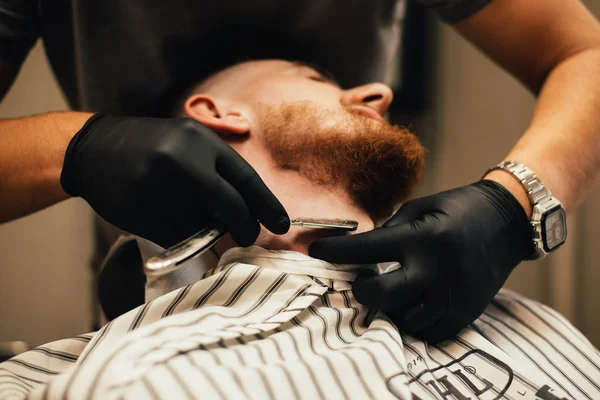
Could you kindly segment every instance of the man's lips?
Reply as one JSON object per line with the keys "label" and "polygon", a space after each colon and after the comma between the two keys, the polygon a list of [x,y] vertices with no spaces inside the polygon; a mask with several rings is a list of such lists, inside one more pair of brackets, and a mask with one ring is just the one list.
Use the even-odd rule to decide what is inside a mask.
{"label": "man's lips", "polygon": [[365,106],[355,105],[351,105],[353,106],[348,107],[348,109],[351,113],[364,116],[381,122],[385,122],[384,118],[375,110],[369,107]]}

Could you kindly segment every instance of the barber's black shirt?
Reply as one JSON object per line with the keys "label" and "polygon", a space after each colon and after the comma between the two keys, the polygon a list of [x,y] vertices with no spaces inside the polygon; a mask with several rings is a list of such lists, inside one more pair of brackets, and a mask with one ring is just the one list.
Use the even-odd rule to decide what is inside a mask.
{"label": "barber's black shirt", "polygon": [[[0,0],[0,57],[19,66],[37,39],[41,37],[54,72],[73,109],[132,115],[152,114],[164,107],[164,101],[196,81],[224,66],[243,59],[260,58],[287,58],[315,62],[331,71],[345,87],[372,81],[385,81],[400,40],[400,26],[404,11],[404,0],[103,0]],[[447,22],[456,22],[476,12],[492,0],[416,0],[436,11]]]}

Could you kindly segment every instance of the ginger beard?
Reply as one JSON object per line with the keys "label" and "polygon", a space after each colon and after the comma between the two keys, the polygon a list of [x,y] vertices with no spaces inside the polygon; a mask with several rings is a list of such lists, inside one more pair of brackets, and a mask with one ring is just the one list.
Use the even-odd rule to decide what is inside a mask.
{"label": "ginger beard", "polygon": [[419,180],[424,162],[424,150],[417,137],[404,128],[351,113],[342,108],[338,110],[321,110],[313,102],[286,103],[278,107],[261,105],[260,120],[265,144],[277,168],[296,171],[307,179],[328,188],[341,187],[356,205],[367,212],[372,219],[377,222],[389,218],[398,204],[404,200]]}

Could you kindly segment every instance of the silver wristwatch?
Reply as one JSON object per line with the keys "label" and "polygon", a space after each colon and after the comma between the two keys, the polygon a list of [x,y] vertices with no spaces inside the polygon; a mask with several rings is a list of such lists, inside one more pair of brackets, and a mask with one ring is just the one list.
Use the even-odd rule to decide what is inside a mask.
{"label": "silver wristwatch", "polygon": [[519,181],[526,191],[533,207],[533,211],[531,219],[531,224],[533,228],[533,245],[535,250],[528,260],[533,260],[545,257],[549,253],[555,250],[563,244],[566,240],[567,233],[566,214],[562,204],[556,198],[552,197],[551,193],[528,167],[511,161],[505,161],[489,169],[484,176],[486,176],[491,171],[500,169],[508,172]]}

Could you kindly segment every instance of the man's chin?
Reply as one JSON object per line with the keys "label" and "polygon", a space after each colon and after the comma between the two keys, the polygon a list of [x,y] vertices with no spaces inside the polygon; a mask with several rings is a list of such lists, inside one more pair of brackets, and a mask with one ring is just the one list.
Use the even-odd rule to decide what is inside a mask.
{"label": "man's chin", "polygon": [[397,204],[404,200],[419,180],[424,161],[424,150],[416,136],[404,128],[360,115],[355,115],[344,110],[339,111],[318,109],[313,103],[306,102],[284,104],[279,107],[269,108],[261,118],[261,122],[265,143],[278,167],[296,171],[308,179],[318,184],[343,187],[355,204],[368,213],[376,221],[390,216]]}

